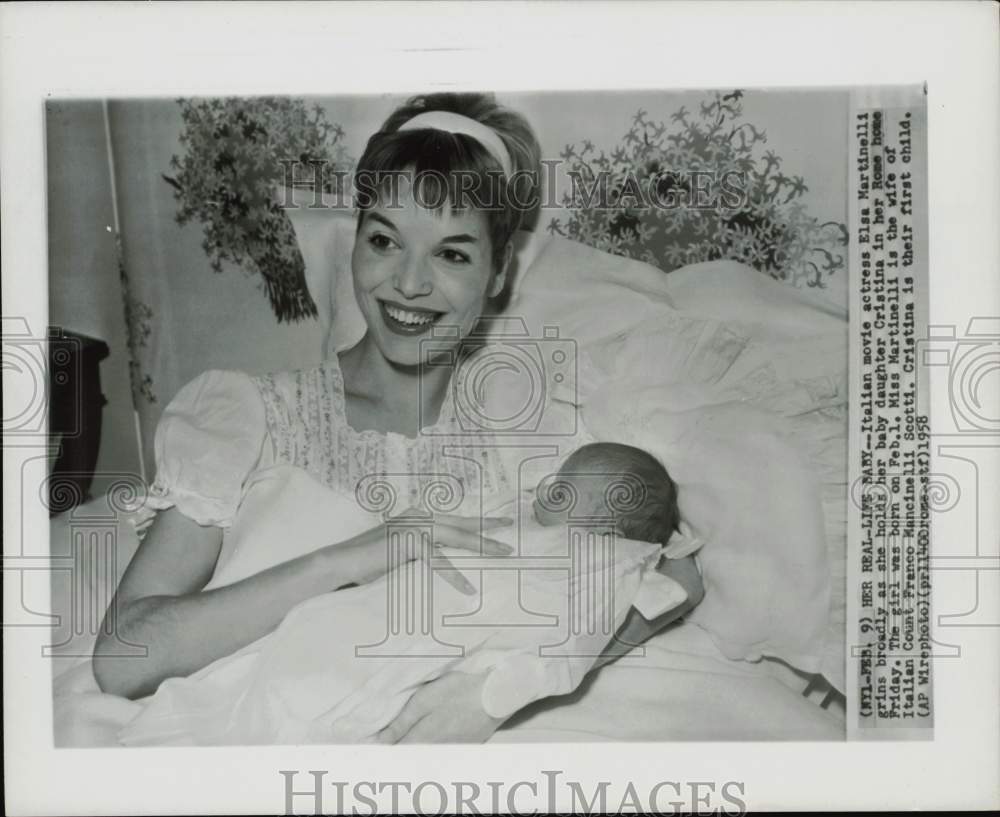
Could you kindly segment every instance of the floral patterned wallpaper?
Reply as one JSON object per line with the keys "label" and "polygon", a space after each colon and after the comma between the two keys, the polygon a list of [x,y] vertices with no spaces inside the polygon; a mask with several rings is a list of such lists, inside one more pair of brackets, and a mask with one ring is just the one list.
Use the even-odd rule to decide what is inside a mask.
{"label": "floral patterned wallpaper", "polygon": [[[668,272],[683,265],[726,258],[738,261],[794,285],[824,288],[831,276],[845,270],[846,225],[838,222],[818,222],[799,200],[808,189],[805,178],[782,174],[782,157],[763,149],[768,135],[743,119],[742,90],[716,94],[693,112],[682,106],[671,114],[667,123],[652,119],[647,111],[639,109],[620,144],[607,153],[586,140],[566,147],[561,157],[583,183],[596,181],[602,173],[609,179],[608,207],[579,207],[581,199],[565,193],[563,203],[572,212],[567,220],[551,219],[548,230],[604,250],[650,263]],[[679,206],[643,206],[652,200],[629,194],[652,187],[661,202],[688,200]],[[711,206],[692,206],[696,173],[706,184],[698,198]],[[728,178],[730,188],[739,187],[739,197],[722,195]],[[684,174],[670,173],[683,168]]]}
{"label": "floral patterned wallpaper", "polygon": [[305,266],[290,222],[274,192],[283,181],[286,167],[309,174],[315,162],[331,169],[345,169],[352,164],[340,144],[344,131],[328,121],[319,105],[308,108],[302,100],[286,97],[243,98],[179,99],[184,125],[179,139],[183,152],[170,160],[172,175],[163,174],[163,179],[174,188],[179,225],[198,220],[204,231],[202,246],[215,272],[221,273],[226,262],[258,277],[279,322],[313,318],[318,314],[305,282]]}

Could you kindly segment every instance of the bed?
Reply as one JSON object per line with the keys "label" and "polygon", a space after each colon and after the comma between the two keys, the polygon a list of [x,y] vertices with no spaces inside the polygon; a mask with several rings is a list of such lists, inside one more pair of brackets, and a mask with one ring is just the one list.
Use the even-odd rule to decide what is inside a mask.
{"label": "bed", "polygon": [[[761,637],[754,649],[728,641],[697,617],[668,627],[635,652],[591,675],[569,696],[541,701],[518,714],[491,739],[495,742],[726,740],[839,740],[844,738],[844,655],[846,471],[846,314],[820,297],[774,281],[740,264],[724,261],[693,265],[666,275],[652,266],[610,255],[558,237],[529,232],[520,236],[508,313],[517,315],[532,334],[555,321],[565,337],[576,337],[589,362],[582,376],[601,377],[657,348],[657,328],[668,315],[681,314],[694,330],[682,366],[702,372],[695,390],[670,389],[671,399],[681,400],[669,418],[716,412],[720,429],[732,424],[729,412],[746,407],[778,424],[782,438],[796,448],[816,479],[818,533],[822,541],[822,616],[816,619],[807,644],[785,649],[788,639]],[[71,642],[52,663],[57,746],[117,746],[116,734],[143,705],[98,692],[86,657],[114,585],[137,546],[143,513],[140,488],[136,496],[102,496],[52,521],[52,553],[66,558],[73,569],[53,572],[53,612],[60,618],[54,643]],[[328,329],[326,355],[350,345],[362,330],[348,276],[353,223],[341,217],[303,213],[293,219],[312,290]],[[627,426],[621,406],[603,406],[600,421]],[[79,611],[89,611],[87,632],[67,633],[68,622],[80,622]],[[645,395],[653,415],[663,390]],[[756,556],[773,546],[752,536]],[[731,325],[740,327],[735,340],[726,333]],[[719,354],[729,362],[719,372]],[[796,547],[794,535],[781,547]],[[749,604],[739,594],[732,604]]]}

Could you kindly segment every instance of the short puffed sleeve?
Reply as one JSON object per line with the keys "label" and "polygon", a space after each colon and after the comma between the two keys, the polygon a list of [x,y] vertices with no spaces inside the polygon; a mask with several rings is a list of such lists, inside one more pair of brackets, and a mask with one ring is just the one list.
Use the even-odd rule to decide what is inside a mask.
{"label": "short puffed sleeve", "polygon": [[186,516],[201,525],[230,527],[240,502],[244,483],[261,461],[267,435],[264,405],[255,384],[248,375],[233,371],[209,370],[193,379],[180,390],[165,410],[157,427],[154,443],[157,474],[148,499],[150,507],[159,510],[175,506]]}

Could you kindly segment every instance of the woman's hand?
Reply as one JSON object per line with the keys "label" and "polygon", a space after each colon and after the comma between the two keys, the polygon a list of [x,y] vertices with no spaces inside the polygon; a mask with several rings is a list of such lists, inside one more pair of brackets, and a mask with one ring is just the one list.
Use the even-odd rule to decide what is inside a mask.
{"label": "woman's hand", "polygon": [[396,718],[376,736],[377,742],[389,744],[400,743],[483,743],[502,725],[503,720],[494,718],[487,714],[481,703],[482,691],[487,675],[452,672],[423,684],[410,699]]}
{"label": "woman's hand", "polygon": [[[429,553],[416,546],[408,546],[405,553],[389,553],[389,523],[378,526],[355,537],[346,544],[357,552],[359,574],[355,582],[364,584],[373,581],[403,562],[421,558],[434,558],[436,572],[458,590],[468,595],[475,593],[475,588],[440,552],[441,547],[457,548],[488,556],[510,556],[514,549],[505,543],[482,535],[484,531],[510,526],[514,521],[507,517],[468,517],[440,514],[433,517],[433,543]],[[334,545],[330,549],[334,551],[344,546]]]}

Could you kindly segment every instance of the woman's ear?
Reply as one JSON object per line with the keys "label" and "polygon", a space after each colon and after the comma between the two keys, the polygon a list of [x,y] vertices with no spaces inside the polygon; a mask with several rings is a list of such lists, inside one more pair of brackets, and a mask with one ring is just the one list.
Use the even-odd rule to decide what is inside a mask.
{"label": "woman's ear", "polygon": [[508,241],[504,249],[503,257],[502,261],[493,278],[487,294],[488,298],[496,298],[503,290],[505,285],[513,254],[513,241]]}

